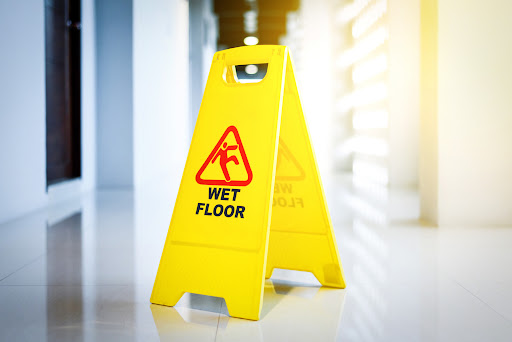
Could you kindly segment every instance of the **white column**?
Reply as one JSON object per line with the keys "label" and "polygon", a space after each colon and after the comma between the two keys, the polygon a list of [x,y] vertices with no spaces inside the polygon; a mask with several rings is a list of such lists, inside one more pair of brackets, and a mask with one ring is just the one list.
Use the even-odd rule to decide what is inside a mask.
{"label": "white column", "polygon": [[136,187],[169,179],[179,185],[180,176],[184,166],[189,144],[189,120],[188,101],[189,57],[188,2],[184,0],[134,0],[133,9],[133,82],[134,126],[133,130],[134,142],[134,177]]}
{"label": "white column", "polygon": [[[424,50],[422,65],[422,114],[423,122],[422,155],[424,163],[420,169],[420,175],[423,179],[421,189],[423,217],[442,225],[512,225],[512,77],[512,45],[510,37],[512,26],[510,19],[512,3],[506,0],[498,0],[491,3],[474,0],[446,0],[440,1],[422,0],[422,17],[425,21],[422,27],[422,46]],[[437,143],[437,168],[435,163],[436,145]],[[430,46],[432,51],[425,51]]]}

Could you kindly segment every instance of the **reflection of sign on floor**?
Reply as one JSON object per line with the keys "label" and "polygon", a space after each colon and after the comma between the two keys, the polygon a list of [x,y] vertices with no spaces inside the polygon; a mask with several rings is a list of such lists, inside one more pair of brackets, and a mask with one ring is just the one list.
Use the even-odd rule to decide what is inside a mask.
{"label": "reflection of sign on floor", "polygon": [[251,182],[253,175],[242,143],[238,131],[235,126],[229,126],[226,130],[196,175],[196,180],[198,184],[215,185],[246,186]]}
{"label": "reflection of sign on floor", "polygon": [[195,340],[218,339],[226,342],[233,341],[259,342],[264,341],[335,341],[339,337],[339,327],[342,321],[345,298],[345,292],[316,286],[299,286],[286,281],[278,280],[272,281],[268,279],[265,283],[262,308],[262,319],[258,322],[252,322],[228,317],[226,307],[220,298],[188,294],[189,304],[174,308],[170,308],[158,305],[150,305],[152,315],[160,340],[181,341],[186,337]]}
{"label": "reflection of sign on floor", "polygon": [[304,170],[290,150],[281,138],[279,141],[278,154],[276,168],[276,181],[299,181],[305,179],[305,174]]}

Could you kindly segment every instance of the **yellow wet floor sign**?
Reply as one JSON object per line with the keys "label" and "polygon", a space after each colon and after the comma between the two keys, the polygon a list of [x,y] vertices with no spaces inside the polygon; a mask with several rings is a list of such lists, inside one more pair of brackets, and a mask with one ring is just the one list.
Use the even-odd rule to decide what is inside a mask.
{"label": "yellow wet floor sign", "polygon": [[[151,303],[174,306],[185,292],[225,298],[230,316],[256,320],[260,317],[265,277],[269,279],[274,268],[279,268],[312,272],[322,285],[338,288],[345,288],[343,273],[321,182],[300,102],[288,47],[271,45],[241,47],[217,52],[214,56],[173,213],[151,298]],[[256,83],[240,83],[237,77],[235,65],[268,64],[267,73],[261,81]]]}

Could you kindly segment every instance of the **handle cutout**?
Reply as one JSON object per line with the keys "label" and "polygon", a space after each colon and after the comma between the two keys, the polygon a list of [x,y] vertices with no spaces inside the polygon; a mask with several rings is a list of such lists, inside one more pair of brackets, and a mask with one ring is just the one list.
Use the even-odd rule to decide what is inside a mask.
{"label": "handle cutout", "polygon": [[223,77],[225,82],[229,84],[236,84],[257,83],[262,81],[266,76],[268,67],[268,63],[261,63],[259,64],[250,64],[236,65],[226,66]]}

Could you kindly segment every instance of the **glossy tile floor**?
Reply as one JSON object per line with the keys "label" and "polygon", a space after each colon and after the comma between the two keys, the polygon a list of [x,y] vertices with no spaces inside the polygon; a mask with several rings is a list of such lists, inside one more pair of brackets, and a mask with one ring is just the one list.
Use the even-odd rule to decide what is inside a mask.
{"label": "glossy tile floor", "polygon": [[390,191],[339,178],[325,184],[330,208],[348,286],[344,291],[320,287],[315,278],[309,273],[276,270],[272,279],[266,282],[262,318],[259,322],[229,318],[224,299],[186,294],[175,308],[151,305],[149,299],[176,194],[176,186],[134,193],[126,191],[101,191],[78,200],[64,202],[49,209],[0,225],[0,341],[256,341],[512,341],[512,228],[434,228],[418,223],[418,200],[415,193],[404,191]]}

